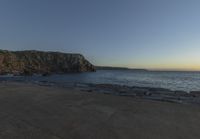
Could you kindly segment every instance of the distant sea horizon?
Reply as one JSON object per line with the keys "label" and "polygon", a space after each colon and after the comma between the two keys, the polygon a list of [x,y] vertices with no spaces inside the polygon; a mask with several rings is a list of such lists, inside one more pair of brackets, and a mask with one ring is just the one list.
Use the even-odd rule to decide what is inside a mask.
{"label": "distant sea horizon", "polygon": [[127,70],[139,70],[152,71],[156,71],[160,72],[158,71],[165,72],[200,72],[200,70],[185,69],[172,69],[174,68],[170,69],[168,69],[162,68],[164,69],[160,68],[162,69],[154,68],[140,68],[134,67],[136,68],[127,67],[123,66],[125,67],[121,66],[123,67],[113,66],[94,66],[97,67],[98,70],[105,70],[103,69],[110,70],[122,70],[120,69]]}

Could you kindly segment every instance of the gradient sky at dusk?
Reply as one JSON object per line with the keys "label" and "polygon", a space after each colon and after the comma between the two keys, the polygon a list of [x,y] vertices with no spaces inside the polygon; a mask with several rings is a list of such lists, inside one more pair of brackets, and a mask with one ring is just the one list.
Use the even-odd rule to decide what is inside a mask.
{"label": "gradient sky at dusk", "polygon": [[134,68],[163,69],[199,70],[200,70],[200,0],[0,0],[0,49],[17,50],[33,49],[40,50],[81,53],[94,64],[97,65],[124,66]]}

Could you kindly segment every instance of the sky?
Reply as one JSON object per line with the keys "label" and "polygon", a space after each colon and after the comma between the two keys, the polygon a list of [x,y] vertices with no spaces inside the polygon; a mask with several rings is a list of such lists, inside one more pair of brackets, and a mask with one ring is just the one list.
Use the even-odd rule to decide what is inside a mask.
{"label": "sky", "polygon": [[13,50],[33,50],[56,51],[74,53],[81,53],[94,65],[127,67],[132,68],[137,68],[174,70],[200,70],[200,0],[0,0],[0,49]]}

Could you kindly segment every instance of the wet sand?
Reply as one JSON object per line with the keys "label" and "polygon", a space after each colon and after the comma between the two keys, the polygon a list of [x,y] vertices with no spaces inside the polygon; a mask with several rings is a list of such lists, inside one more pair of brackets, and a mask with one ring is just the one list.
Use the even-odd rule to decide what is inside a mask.
{"label": "wet sand", "polygon": [[41,86],[34,84],[4,82],[0,84],[0,138],[5,139],[134,139],[200,139],[200,106],[196,105],[165,102],[134,98],[135,97],[118,96],[114,95],[83,91],[74,88],[63,88],[52,86]]}

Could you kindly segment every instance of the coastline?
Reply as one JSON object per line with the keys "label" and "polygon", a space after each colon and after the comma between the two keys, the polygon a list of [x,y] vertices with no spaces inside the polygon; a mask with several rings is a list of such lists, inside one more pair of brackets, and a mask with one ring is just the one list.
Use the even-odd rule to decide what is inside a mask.
{"label": "coastline", "polygon": [[154,100],[155,101],[168,102],[184,104],[191,104],[200,105],[200,91],[191,91],[189,92],[176,90],[174,91],[169,89],[161,88],[145,87],[131,86],[112,84],[101,84],[81,83],[71,83],[73,84],[67,83],[69,84],[63,83],[64,84],[59,83],[43,81],[39,82],[36,82],[34,83],[43,86],[55,86],[63,88],[72,88],[80,91],[98,93],[103,94],[107,94],[112,95],[130,97],[140,99]]}
{"label": "coastline", "polygon": [[91,90],[84,90],[85,86],[77,83],[76,88],[70,87],[63,87],[47,84],[40,84],[12,82],[2,82],[0,85],[0,114],[1,118],[0,123],[0,138],[7,138],[24,139],[28,138],[33,139],[42,139],[46,138],[51,139],[60,139],[64,138],[79,139],[87,138],[88,139],[97,139],[106,138],[113,139],[148,138],[161,139],[159,138],[169,139],[184,138],[195,139],[200,137],[199,129],[200,121],[199,106],[190,104],[172,103],[147,99],[143,99],[135,97],[124,97],[117,95],[109,95]]}
{"label": "coastline", "polygon": [[127,85],[111,84],[106,83],[104,84],[87,83],[73,82],[57,82],[42,80],[39,81],[35,80],[30,81],[18,80],[1,80],[0,82],[3,83],[10,83],[33,84],[41,86],[54,87],[66,89],[74,89],[79,91],[90,92],[101,94],[106,94],[118,96],[135,98],[139,99],[143,99],[156,101],[167,102],[185,104],[189,104],[200,105],[200,91],[192,91],[188,92],[180,90],[173,90],[165,88],[151,87],[128,86]]}

